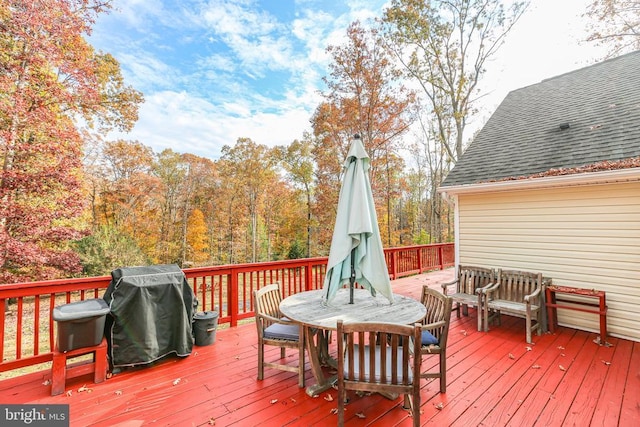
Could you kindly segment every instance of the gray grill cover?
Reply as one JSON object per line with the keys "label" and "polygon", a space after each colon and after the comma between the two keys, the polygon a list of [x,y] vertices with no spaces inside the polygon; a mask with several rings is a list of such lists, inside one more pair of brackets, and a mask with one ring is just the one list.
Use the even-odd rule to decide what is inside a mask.
{"label": "gray grill cover", "polygon": [[103,299],[111,306],[105,322],[105,334],[107,338],[110,367],[128,367],[147,364],[173,353],[179,356],[186,356],[191,353],[194,342],[192,332],[192,321],[197,308],[197,300],[182,271],[176,264],[141,267],[130,267],[113,270],[111,274],[112,279]]}

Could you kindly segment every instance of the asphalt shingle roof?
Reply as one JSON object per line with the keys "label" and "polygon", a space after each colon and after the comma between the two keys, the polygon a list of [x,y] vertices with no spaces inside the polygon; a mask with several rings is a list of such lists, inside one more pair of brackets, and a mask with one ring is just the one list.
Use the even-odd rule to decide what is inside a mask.
{"label": "asphalt shingle roof", "polygon": [[[605,161],[618,161],[640,156],[640,50],[581,69],[545,80],[539,83],[510,92],[472,142],[440,187],[464,185],[534,175],[561,168],[575,168]],[[568,123],[568,128],[560,129]]]}

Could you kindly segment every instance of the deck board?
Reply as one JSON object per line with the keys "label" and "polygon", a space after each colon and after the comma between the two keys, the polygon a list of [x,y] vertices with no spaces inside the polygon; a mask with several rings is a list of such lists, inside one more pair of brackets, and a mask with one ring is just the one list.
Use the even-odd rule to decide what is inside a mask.
{"label": "deck board", "polygon": [[[632,426],[640,419],[640,343],[609,337],[612,347],[600,347],[592,342],[598,334],[561,327],[553,334],[534,335],[534,345],[525,343],[524,319],[502,316],[502,325],[492,325],[489,333],[477,332],[475,310],[470,309],[470,317],[452,318],[448,342],[447,373],[447,394],[439,393],[439,380],[423,380],[421,398],[421,425],[499,426],[552,425]],[[1,403],[43,403],[70,404],[71,426],[106,426],[135,427],[145,425],[172,426],[331,426],[336,424],[337,418],[331,411],[336,407],[337,390],[331,389],[312,399],[298,386],[296,373],[266,369],[264,381],[257,381],[257,354],[255,326],[251,323],[232,328],[218,330],[216,343],[205,347],[196,347],[190,356],[183,358],[171,357],[147,367],[123,371],[101,384],[93,384],[90,375],[70,380],[67,385],[72,394],[50,397],[49,373],[45,371],[27,375],[17,379],[0,381]],[[402,408],[402,399],[390,401],[378,395],[360,397],[353,394],[347,407],[346,419],[349,426],[406,426],[411,424],[410,414]],[[437,284],[452,277],[451,270],[392,281],[394,292],[417,298],[424,283],[439,290]],[[424,369],[437,369],[437,356],[423,358]],[[267,348],[266,359],[279,360],[279,350]],[[286,363],[297,364],[297,354],[288,350]],[[77,389],[86,384],[92,391],[79,393]],[[312,374],[307,370],[306,382],[313,385]]]}

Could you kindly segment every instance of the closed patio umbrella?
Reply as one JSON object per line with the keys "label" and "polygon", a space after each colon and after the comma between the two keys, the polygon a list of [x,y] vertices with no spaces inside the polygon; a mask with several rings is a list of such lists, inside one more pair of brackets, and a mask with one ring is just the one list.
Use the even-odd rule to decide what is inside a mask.
{"label": "closed patio umbrella", "polygon": [[392,303],[393,297],[381,240],[369,177],[370,160],[358,135],[354,135],[344,166],[344,170],[338,204],[335,224],[325,279],[323,286],[323,297],[327,303],[334,297],[338,289],[349,283],[352,290],[354,281],[370,291],[374,297],[378,291]]}

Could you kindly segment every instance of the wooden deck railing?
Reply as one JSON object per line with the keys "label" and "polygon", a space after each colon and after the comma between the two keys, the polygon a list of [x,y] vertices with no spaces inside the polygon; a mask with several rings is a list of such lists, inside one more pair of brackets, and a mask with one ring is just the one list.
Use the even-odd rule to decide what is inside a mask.
{"label": "wooden deck railing", "polygon": [[[5,376],[4,372],[52,361],[56,328],[53,315],[53,307],[76,301],[101,297],[111,281],[111,276],[93,277],[0,285],[0,380]],[[303,291],[321,288],[326,270],[327,257],[270,262],[191,268],[183,270],[198,300],[198,311],[219,311],[218,324],[238,325],[238,321],[254,317],[252,291],[272,282],[280,282],[285,296]],[[444,268],[454,265],[454,243],[447,243],[385,249],[385,256],[391,279]]]}

